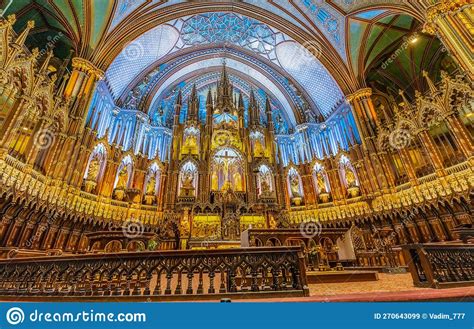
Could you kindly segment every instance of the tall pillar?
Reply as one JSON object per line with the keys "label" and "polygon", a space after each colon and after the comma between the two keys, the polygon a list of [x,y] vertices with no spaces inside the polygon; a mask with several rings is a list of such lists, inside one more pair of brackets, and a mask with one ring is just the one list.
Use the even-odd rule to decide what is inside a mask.
{"label": "tall pillar", "polygon": [[[103,78],[103,71],[97,68],[90,62],[84,59],[75,57],[72,61],[73,71],[64,92],[64,97],[70,100],[70,104],[69,115],[70,119],[67,131],[68,139],[58,162],[65,168],[61,170],[60,177],[66,180],[70,179],[75,169],[75,165],[80,152],[80,148],[83,142],[83,133],[85,126],[87,116],[95,85],[97,81]],[[72,164],[67,167],[66,163]]]}
{"label": "tall pillar", "polygon": [[[427,82],[434,100],[433,106],[437,107],[441,109],[443,118],[446,120],[448,127],[456,141],[457,144],[463,154],[468,160],[472,161],[474,153],[474,145],[471,134],[459,117],[457,112],[453,109],[449,101],[446,101],[448,95],[440,95],[440,89],[436,87],[426,71],[423,71],[423,75]],[[420,94],[416,98],[421,99]],[[445,90],[441,90],[444,94]]]}
{"label": "tall pillar", "polygon": [[413,161],[412,163],[411,157],[407,149],[403,148],[398,150],[400,158],[405,169],[408,177],[412,185],[418,185],[416,173],[413,166]]}
{"label": "tall pillar", "polygon": [[374,163],[378,164],[374,139],[377,133],[377,123],[379,122],[371,96],[372,96],[372,88],[364,88],[348,96],[347,99],[350,103],[354,111],[354,118],[362,140],[363,149],[361,150],[363,163],[370,183],[370,191],[378,191],[383,187],[381,183],[374,167]]}
{"label": "tall pillar", "polygon": [[474,155],[474,147],[472,139],[470,134],[465,125],[461,121],[454,111],[446,115],[445,118],[451,131],[453,135],[456,140],[458,146],[462,152],[466,159],[471,159]]}
{"label": "tall pillar", "polygon": [[304,200],[306,205],[315,205],[316,203],[316,198],[315,191],[316,191],[313,177],[310,166],[307,164],[302,164],[304,165],[300,166],[301,172],[301,176],[303,187],[304,196]]}
{"label": "tall pillar", "polygon": [[347,100],[352,106],[355,111],[354,116],[357,125],[359,130],[362,130],[363,135],[363,139],[370,137],[375,136],[375,129],[377,120],[377,115],[371,98],[372,94],[372,88],[363,88],[350,95],[347,96]]}
{"label": "tall pillar", "polygon": [[106,197],[112,197],[113,189],[113,184],[115,183],[115,179],[119,165],[120,164],[116,162],[112,159],[108,159],[103,179],[101,180],[100,185],[97,190],[99,191],[99,195]]}
{"label": "tall pillar", "polygon": [[426,12],[426,18],[425,31],[429,33],[437,35],[438,37],[464,70],[470,75],[472,80],[474,77],[474,62],[473,58],[474,48],[473,46],[474,32],[473,20],[474,16],[474,5],[472,0],[440,0],[432,6],[429,2]]}
{"label": "tall pillar", "polygon": [[432,137],[426,129],[422,129],[417,134],[426,150],[429,155],[429,158],[437,175],[441,177],[446,175],[442,159],[442,156]]}
{"label": "tall pillar", "polygon": [[393,173],[389,158],[390,155],[387,152],[383,151],[378,153],[379,159],[380,159],[384,174],[387,181],[388,187],[391,188],[395,187],[395,183],[396,179]]}

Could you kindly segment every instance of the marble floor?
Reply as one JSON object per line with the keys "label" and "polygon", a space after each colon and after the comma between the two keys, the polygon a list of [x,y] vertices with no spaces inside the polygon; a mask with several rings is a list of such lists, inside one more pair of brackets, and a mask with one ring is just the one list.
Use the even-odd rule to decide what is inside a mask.
{"label": "marble floor", "polygon": [[[318,284],[310,284],[310,297],[304,297],[294,298],[264,299],[246,300],[247,302],[251,301],[258,302],[392,302],[415,301],[474,301],[474,287],[447,288],[443,289],[420,288],[414,287],[410,273],[398,274],[389,274],[379,273],[379,281],[367,282],[349,282]],[[244,299],[239,302],[245,302]]]}
{"label": "marble floor", "polygon": [[311,296],[316,295],[333,296],[343,294],[359,293],[378,292],[396,292],[412,290],[425,290],[422,288],[418,288],[414,287],[410,273],[396,274],[391,274],[379,273],[379,281],[361,282],[350,282],[334,283],[312,284],[309,285]]}

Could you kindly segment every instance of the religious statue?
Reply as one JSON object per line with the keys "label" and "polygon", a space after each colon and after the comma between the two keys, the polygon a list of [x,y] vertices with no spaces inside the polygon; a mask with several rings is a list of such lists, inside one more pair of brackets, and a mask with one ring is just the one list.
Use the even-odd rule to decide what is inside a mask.
{"label": "religious statue", "polygon": [[188,135],[186,139],[183,148],[183,154],[187,154],[196,153],[198,152],[197,147],[197,137],[194,135]]}
{"label": "religious statue", "polygon": [[128,184],[128,171],[126,166],[124,166],[119,173],[117,182],[116,189],[121,189],[125,190],[127,188]]}
{"label": "religious statue", "polygon": [[231,182],[228,180],[226,180],[223,185],[222,190],[224,191],[228,191],[233,190],[233,188]]}
{"label": "religious statue", "polygon": [[156,178],[154,174],[150,176],[150,178],[147,185],[146,190],[146,194],[149,195],[153,195],[155,194],[156,182]]}
{"label": "religious statue", "polygon": [[299,206],[303,203],[303,198],[300,191],[300,182],[299,177],[295,172],[294,174],[290,174],[289,180],[290,186],[291,197],[291,201],[295,206]]}
{"label": "religious statue", "polygon": [[242,178],[240,173],[239,172],[235,172],[233,176],[234,182],[234,190],[237,191],[243,191]]}
{"label": "religious statue", "polygon": [[357,184],[357,181],[355,175],[353,171],[347,168],[346,169],[346,180],[348,187],[348,193],[349,193],[351,197],[355,197],[359,196],[360,190]]}
{"label": "religious statue", "polygon": [[327,253],[324,247],[320,245],[319,244],[316,248],[317,253],[318,251],[319,266],[319,270],[322,271],[326,271],[330,269],[329,262],[328,258]]}
{"label": "religious statue", "polygon": [[158,126],[163,126],[164,116],[164,111],[162,106],[160,106],[153,116],[153,121],[152,119],[153,125]]}
{"label": "religious statue", "polygon": [[319,255],[318,251],[316,247],[312,247],[308,252],[308,264],[311,271],[314,271],[317,266]]}
{"label": "religious statue", "polygon": [[180,196],[189,197],[194,197],[195,188],[194,187],[194,177],[193,173],[189,172],[188,173],[184,173],[181,180],[181,191]]}
{"label": "religious statue", "polygon": [[301,197],[300,192],[299,179],[297,175],[294,175],[290,177],[290,187],[293,198],[297,198]]}
{"label": "religious statue", "polygon": [[319,198],[322,203],[326,203],[329,202],[330,196],[327,189],[326,184],[324,177],[322,173],[318,173],[317,176],[317,182],[318,192]]}
{"label": "religious statue", "polygon": [[100,162],[95,159],[90,162],[88,175],[87,178],[88,180],[96,182],[98,178],[99,174],[100,164],[98,163]]}
{"label": "religious statue", "polygon": [[270,214],[269,217],[269,228],[272,229],[277,229],[277,223],[273,215]]}
{"label": "religious statue", "polygon": [[219,186],[218,175],[216,171],[215,170],[212,174],[211,181],[211,190],[216,191],[220,190],[219,189]]}
{"label": "religious statue", "polygon": [[267,194],[271,192],[270,186],[267,180],[265,178],[263,181],[262,179],[260,186],[261,184],[261,191],[263,195]]}
{"label": "religious statue", "polygon": [[348,188],[352,188],[357,187],[357,182],[354,174],[352,170],[348,169],[346,169],[346,179],[348,186]]}
{"label": "religious statue", "polygon": [[194,188],[193,184],[194,178],[192,173],[185,173],[187,174],[183,175],[182,186],[185,188]]}
{"label": "religious statue", "polygon": [[317,183],[319,194],[323,194],[327,193],[326,186],[324,179],[322,175],[323,174],[318,174],[317,177]]}
{"label": "religious statue", "polygon": [[96,188],[99,175],[100,166],[99,162],[95,159],[90,162],[89,167],[87,178],[85,180],[85,192],[90,193]]}
{"label": "religious statue", "polygon": [[254,150],[254,155],[257,157],[264,155],[264,150],[261,142],[259,141],[261,140],[256,140]]}

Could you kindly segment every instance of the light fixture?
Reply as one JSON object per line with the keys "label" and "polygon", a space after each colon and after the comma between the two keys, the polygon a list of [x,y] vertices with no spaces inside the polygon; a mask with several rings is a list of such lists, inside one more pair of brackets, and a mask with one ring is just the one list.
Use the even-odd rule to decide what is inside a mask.
{"label": "light fixture", "polygon": [[419,37],[417,33],[416,33],[412,35],[409,42],[412,44],[416,44],[419,40]]}

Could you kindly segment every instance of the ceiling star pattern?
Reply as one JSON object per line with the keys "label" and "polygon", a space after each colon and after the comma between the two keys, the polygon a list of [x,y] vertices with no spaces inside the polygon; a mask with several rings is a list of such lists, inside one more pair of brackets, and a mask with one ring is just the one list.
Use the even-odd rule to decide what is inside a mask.
{"label": "ceiling star pattern", "polygon": [[[215,49],[229,48],[235,58],[234,64],[239,76],[251,73],[268,82],[267,91],[274,95],[275,104],[283,110],[292,125],[307,121],[320,115],[327,120],[339,110],[344,95],[368,86],[387,86],[393,89],[403,86],[424,90],[424,82],[416,80],[422,69],[432,72],[435,81],[440,69],[449,71],[453,66],[439,42],[427,36],[421,36],[416,48],[406,47],[389,66],[385,62],[410,34],[420,30],[419,13],[404,0],[281,0],[263,1],[257,0],[204,2],[145,0],[96,1],[92,0],[26,0],[12,2],[5,12],[5,16],[13,13],[17,14],[16,32],[22,31],[30,19],[36,20],[36,25],[25,44],[31,48],[37,47],[41,50],[53,40],[54,55],[60,59],[77,56],[89,60],[105,71],[107,84],[114,101],[118,106],[127,105],[145,112],[160,95],[154,92],[163,92],[180,81],[166,81],[181,64],[190,62],[193,55],[200,56],[200,51],[209,51],[208,55],[215,59],[225,57]],[[210,62],[202,61],[193,68],[200,70]],[[177,63],[182,56],[188,56],[185,62]]]}
{"label": "ceiling star pattern", "polygon": [[275,48],[276,39],[274,31],[266,25],[254,20],[236,14],[216,13],[207,13],[194,16],[186,20],[182,28],[181,35],[184,44],[189,45],[197,45],[205,43],[230,43],[238,45],[243,48],[248,49],[257,53],[268,56]]}
{"label": "ceiling star pattern", "polygon": [[[274,83],[265,85],[273,95],[280,95],[279,89],[281,89],[290,103],[303,115],[304,108],[307,107],[308,101],[299,91],[301,87],[287,77],[284,77],[270,66],[261,61],[259,61],[254,57],[232,48],[213,48],[197,50],[192,53],[176,58],[173,62],[169,62],[156,68],[147,74],[128,94],[124,102],[124,106],[133,108],[136,107],[146,112],[148,107],[154,108],[158,105],[155,104],[156,99],[160,99],[160,94],[153,93],[157,85],[166,84],[167,77],[180,67],[186,66],[186,63],[196,60],[196,58],[220,58],[221,63],[224,55],[239,58],[242,62],[237,69],[240,73],[244,71],[247,63],[258,68],[267,74]],[[292,111],[285,102],[279,101],[285,111]],[[197,68],[204,70],[207,68],[202,64]],[[150,105],[149,98],[154,98]],[[198,70],[195,74],[199,74]]]}

